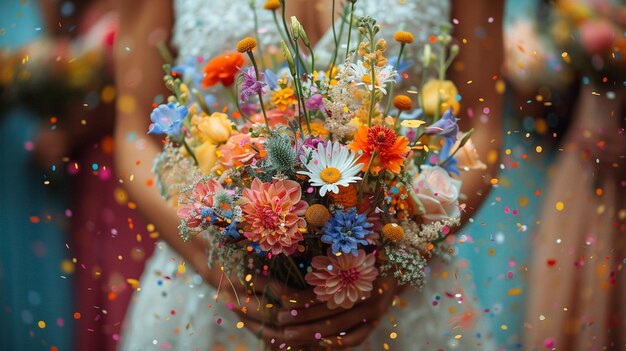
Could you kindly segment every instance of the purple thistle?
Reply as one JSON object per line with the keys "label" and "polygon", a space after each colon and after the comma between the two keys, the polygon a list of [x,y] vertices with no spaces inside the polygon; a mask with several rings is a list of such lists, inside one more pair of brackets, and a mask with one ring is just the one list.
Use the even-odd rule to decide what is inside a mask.
{"label": "purple thistle", "polygon": [[261,94],[265,94],[265,90],[264,87],[268,84],[263,81],[263,73],[259,73],[259,81],[256,77],[256,72],[253,66],[245,70],[239,69],[242,73],[244,80],[241,85],[240,98],[242,102],[246,102],[253,95]]}

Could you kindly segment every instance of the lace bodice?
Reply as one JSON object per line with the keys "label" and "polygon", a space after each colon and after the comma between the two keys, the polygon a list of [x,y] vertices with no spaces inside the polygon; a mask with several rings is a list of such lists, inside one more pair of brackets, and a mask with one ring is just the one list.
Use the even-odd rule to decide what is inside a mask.
{"label": "lace bodice", "polygon": [[[230,0],[227,6],[211,6],[204,0],[174,0],[176,22],[173,29],[173,42],[179,51],[179,61],[200,57],[206,59],[234,49],[234,45],[243,37],[255,35],[254,13],[250,9],[250,0]],[[449,1],[435,0],[362,0],[357,2],[355,17],[365,15],[373,16],[382,27],[382,34],[389,43],[395,31],[403,30],[412,32],[416,37],[416,43],[427,43],[430,36],[439,34],[443,27],[449,23],[450,6]],[[263,9],[264,0],[253,0],[258,19],[259,36],[264,45],[279,43],[280,37],[276,30],[272,13]],[[333,49],[333,33],[329,29],[317,45],[315,52],[317,61],[326,65]],[[415,60],[421,52],[423,45],[407,46],[407,58]],[[411,68],[416,72],[420,71],[419,65],[415,63]],[[287,5],[296,6],[298,2],[288,0]],[[355,44],[359,35],[352,35]],[[330,14],[330,0],[328,4],[327,13]],[[335,26],[339,31],[339,19]],[[433,48],[435,52],[439,51],[435,44]],[[392,57],[396,54],[390,52],[388,57]]]}

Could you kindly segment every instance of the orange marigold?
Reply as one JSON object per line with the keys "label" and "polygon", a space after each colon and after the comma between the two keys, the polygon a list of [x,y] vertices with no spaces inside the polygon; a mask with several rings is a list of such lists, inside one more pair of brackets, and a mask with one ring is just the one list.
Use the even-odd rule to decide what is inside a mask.
{"label": "orange marigold", "polygon": [[233,84],[238,73],[238,68],[244,65],[245,60],[243,54],[236,52],[229,52],[211,59],[204,68],[204,77],[202,83],[202,87],[205,88],[211,87],[221,82],[224,86],[229,86]]}
{"label": "orange marigold", "polygon": [[[364,172],[369,167],[371,171],[375,174],[385,169],[397,174],[401,171],[401,167],[405,159],[407,154],[410,150],[409,141],[406,137],[397,135],[394,130],[380,125],[371,128],[364,126],[359,127],[354,136],[354,140],[349,144],[349,148],[357,153],[364,162],[363,167]],[[376,152],[375,158],[371,159],[375,152]],[[368,165],[372,159],[372,166]]]}
{"label": "orange marigold", "polygon": [[413,107],[413,102],[409,96],[405,95],[397,95],[393,100],[393,104],[398,110],[403,111],[407,111],[412,109]]}
{"label": "orange marigold", "polygon": [[394,40],[403,44],[409,44],[413,43],[414,39],[414,35],[412,33],[403,31],[399,31],[394,34]]}
{"label": "orange marigold", "polygon": [[331,192],[328,193],[332,202],[337,205],[341,205],[344,209],[348,209],[354,207],[356,207],[357,203],[357,190],[355,184],[351,184],[348,186],[339,186],[339,193],[336,194]]}
{"label": "orange marigold", "polygon": [[264,9],[269,10],[276,10],[280,8],[281,7],[280,2],[279,0],[267,0],[264,5]]}
{"label": "orange marigold", "polygon": [[272,101],[276,108],[281,111],[285,111],[290,105],[297,103],[297,100],[295,95],[295,91],[290,87],[286,87],[277,91],[273,94]]}
{"label": "orange marigold", "polygon": [[238,52],[243,53],[245,53],[253,50],[257,46],[257,42],[254,38],[250,37],[247,37],[238,42],[238,43],[236,47]]}

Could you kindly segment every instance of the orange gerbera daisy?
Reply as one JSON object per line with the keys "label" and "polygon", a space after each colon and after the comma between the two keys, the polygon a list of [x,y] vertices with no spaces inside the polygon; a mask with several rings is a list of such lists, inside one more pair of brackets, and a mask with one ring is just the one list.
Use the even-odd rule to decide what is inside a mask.
{"label": "orange gerbera daisy", "polygon": [[394,173],[399,173],[407,154],[410,150],[409,141],[406,137],[398,136],[393,129],[378,125],[371,128],[364,126],[359,127],[354,136],[354,140],[349,144],[349,148],[358,154],[364,162],[363,171],[367,170],[369,161],[374,153],[377,152],[370,168],[371,172],[375,174],[382,170],[388,170]]}
{"label": "orange gerbera daisy", "polygon": [[236,76],[239,72],[238,69],[244,65],[245,60],[243,54],[236,52],[227,52],[210,60],[204,68],[204,77],[202,83],[202,87],[205,88],[211,87],[221,82],[225,86],[229,86],[233,84]]}

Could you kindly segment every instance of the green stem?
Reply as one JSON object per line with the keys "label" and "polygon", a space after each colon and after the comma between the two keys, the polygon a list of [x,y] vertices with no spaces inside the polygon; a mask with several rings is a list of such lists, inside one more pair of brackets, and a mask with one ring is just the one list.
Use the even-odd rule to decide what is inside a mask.
{"label": "green stem", "polygon": [[364,189],[369,176],[371,167],[374,160],[378,153],[378,150],[374,150],[370,159],[366,170],[364,174],[360,189],[359,190],[358,198],[359,202],[361,202]]}
{"label": "green stem", "polygon": [[211,113],[210,109],[203,98],[200,93],[197,89],[192,89],[192,93],[198,102],[202,110],[203,111],[208,115],[212,114]]}
{"label": "green stem", "polygon": [[336,41],[335,49],[333,52],[332,61],[330,65],[329,75],[329,79],[332,73],[333,69],[335,66],[339,48],[339,41],[343,34],[345,27],[346,20],[345,18],[345,14],[348,7],[346,4],[343,8],[342,13],[341,19],[342,19],[339,31],[338,39]]}
{"label": "green stem", "polygon": [[239,102],[239,97],[238,99],[239,93],[238,89],[239,85],[237,83],[235,86],[236,93],[233,93],[231,89],[226,88],[224,89],[227,93],[228,96],[235,105],[238,111],[244,119],[252,124],[257,124],[248,118],[241,109]]}
{"label": "green stem", "polygon": [[[270,127],[266,113],[262,97],[262,93],[263,92],[259,91],[258,96],[262,111],[264,117],[265,123],[268,129],[268,131],[271,130]],[[257,64],[253,54],[252,51],[247,51],[248,55],[250,58],[252,63],[255,70],[256,80],[258,81],[260,80],[260,76]]]}
{"label": "green stem", "polygon": [[300,80],[295,76],[292,76],[294,80],[294,84],[296,85],[296,89],[299,97],[299,105],[302,109],[302,114],[304,115],[308,130],[309,134],[311,131],[310,120],[308,114],[308,112],[305,105],[306,105],[303,94]]}
{"label": "green stem", "polygon": [[[294,51],[295,57],[296,57],[295,64],[297,68],[299,61],[301,64],[301,57],[297,47],[298,46],[293,44],[297,42],[292,37],[286,22],[286,1],[282,0],[281,0],[282,18],[283,25],[288,39],[288,42]],[[303,65],[305,73],[309,74],[306,71],[306,67]]]}
{"label": "green stem", "polygon": [[194,161],[196,166],[200,164],[199,163],[195,155],[187,143],[184,137],[182,138],[182,142],[185,148],[189,154],[190,154]]}
{"label": "green stem", "polygon": [[[376,67],[376,63],[370,58],[371,74],[371,84],[372,86],[370,99],[370,103],[368,119],[368,127],[371,127],[372,118],[373,118],[376,99],[376,73],[375,71]],[[370,43],[370,54],[373,54],[375,52],[375,48],[374,39],[375,35],[370,27],[369,31],[370,39],[369,37]]]}
{"label": "green stem", "polygon": [[305,45],[309,51],[310,52],[312,61],[311,66],[311,72],[314,72],[315,70],[315,57],[314,52],[310,44],[308,45],[305,44]]}
{"label": "green stem", "polygon": [[[387,106],[386,107],[384,115],[386,116],[389,113],[393,99],[393,95],[395,88],[395,82],[393,82],[389,90]],[[396,63],[394,69],[397,72],[402,55],[406,44],[402,43],[400,49]]]}
{"label": "green stem", "polygon": [[351,6],[350,18],[347,42],[346,54],[346,58],[348,57],[349,53],[350,44],[351,36],[353,21],[353,17],[355,5],[354,1]]}
{"label": "green stem", "polygon": [[278,31],[283,41],[288,42],[289,39],[287,38],[282,30],[277,18],[276,11],[272,11],[273,18]]}
{"label": "green stem", "polygon": [[257,46],[258,52],[260,56],[260,64],[262,69],[264,69],[263,59],[264,57],[262,49],[262,46],[259,34],[258,17],[257,13],[256,8],[254,5],[254,1],[249,2],[253,15],[254,20],[255,36],[258,44]]}
{"label": "green stem", "polygon": [[335,10],[336,0],[332,0],[332,5],[331,24],[333,36],[333,41],[335,46],[333,52],[333,54],[331,58],[331,63],[329,64],[330,72],[331,75],[337,53],[338,46],[338,42],[335,25]]}
{"label": "green stem", "polygon": [[466,133],[463,139],[459,144],[459,146],[442,162],[438,164],[441,166],[443,166],[452,159],[455,155],[465,144],[473,132],[475,130],[472,128],[471,130]]}

